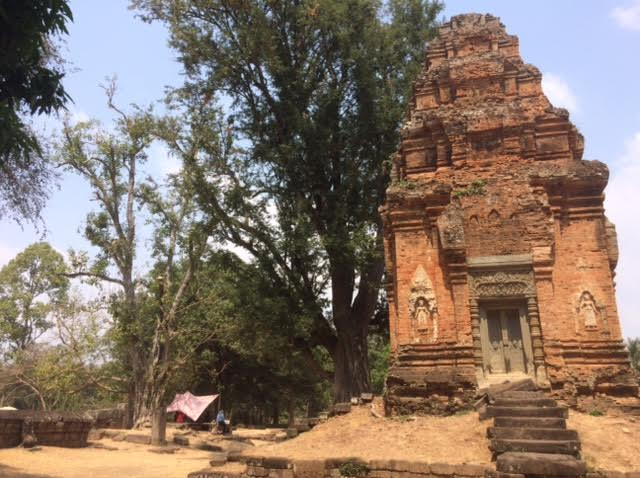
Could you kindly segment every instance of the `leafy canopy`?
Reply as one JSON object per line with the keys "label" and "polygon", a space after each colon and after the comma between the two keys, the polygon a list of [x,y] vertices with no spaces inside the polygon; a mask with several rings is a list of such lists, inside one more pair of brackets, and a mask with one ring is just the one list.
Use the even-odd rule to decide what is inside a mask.
{"label": "leafy canopy", "polygon": [[171,30],[171,41],[186,71],[186,82],[180,94],[187,99],[187,117],[201,113],[195,105],[208,105],[218,97],[231,99],[227,130],[236,149],[225,155],[210,155],[204,146],[189,166],[198,187],[203,211],[219,221],[221,238],[249,251],[279,289],[287,291],[290,315],[297,325],[286,328],[290,340],[308,354],[319,344],[331,354],[335,363],[338,395],[347,398],[369,388],[366,333],[378,300],[383,268],[381,222],[378,213],[389,177],[385,163],[396,148],[399,126],[403,118],[411,84],[422,64],[425,44],[433,33],[440,3],[427,1],[324,0],[282,1],[260,0],[132,0],[132,6],[139,9],[146,20],[164,22]]}
{"label": "leafy canopy", "polygon": [[60,60],[56,56],[53,42],[56,36],[67,34],[67,23],[73,19],[67,0],[0,0],[0,87],[0,216],[8,215],[18,220],[25,219],[33,220],[37,218],[47,196],[52,173],[41,143],[24,118],[30,115],[50,114],[63,108],[70,99],[62,84],[64,73]]}
{"label": "leafy canopy", "polygon": [[66,268],[62,255],[45,242],[33,244],[20,253],[0,270],[0,336],[10,352],[22,351],[35,342],[35,340],[52,326],[52,314],[66,303],[67,298],[68,280],[64,275]]}

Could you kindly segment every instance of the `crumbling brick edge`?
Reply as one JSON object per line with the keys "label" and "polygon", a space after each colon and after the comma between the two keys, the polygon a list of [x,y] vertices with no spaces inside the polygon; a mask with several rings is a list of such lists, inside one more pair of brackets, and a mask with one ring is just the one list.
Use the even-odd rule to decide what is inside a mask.
{"label": "crumbling brick edge", "polygon": [[345,463],[354,463],[360,465],[366,472],[364,476],[354,478],[458,478],[483,478],[486,470],[493,470],[493,466],[486,464],[462,464],[428,463],[400,460],[372,460],[367,462],[357,458],[349,458],[306,460],[291,460],[286,458],[264,457],[248,459],[245,471],[239,472],[232,472],[222,469],[210,468],[188,474],[188,478],[339,478],[343,476],[340,469]]}
{"label": "crumbling brick edge", "polygon": [[[354,463],[360,465],[366,472],[366,476],[350,478],[485,478],[485,472],[495,472],[494,464],[480,464],[466,463],[462,464],[430,463],[402,460],[376,460],[366,461],[356,458],[346,458],[303,460],[294,460],[278,457],[253,457],[246,460],[246,469],[242,471],[228,471],[223,468],[210,468],[190,473],[187,478],[348,478],[343,476],[340,469],[346,463]],[[640,471],[626,472],[599,470],[586,473],[586,478],[640,478]]]}

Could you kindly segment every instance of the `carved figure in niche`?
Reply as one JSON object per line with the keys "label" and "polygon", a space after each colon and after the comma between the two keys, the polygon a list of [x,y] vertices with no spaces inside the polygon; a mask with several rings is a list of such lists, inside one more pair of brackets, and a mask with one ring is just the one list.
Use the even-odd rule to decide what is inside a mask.
{"label": "carved figure in niche", "polygon": [[431,341],[436,341],[438,337],[438,317],[436,300],[434,291],[431,282],[422,266],[418,266],[415,273],[412,281],[411,292],[409,299],[409,310],[410,316],[414,324],[414,329],[421,335],[427,334]]}
{"label": "carved figure in niche", "polygon": [[430,315],[427,304],[426,299],[420,296],[417,300],[415,315],[415,319],[417,323],[419,329],[423,329],[428,326],[428,322]]}
{"label": "carved figure in niche", "polygon": [[578,314],[580,321],[586,329],[590,330],[597,329],[600,316],[600,312],[594,299],[591,293],[585,290],[580,296],[578,308]]}

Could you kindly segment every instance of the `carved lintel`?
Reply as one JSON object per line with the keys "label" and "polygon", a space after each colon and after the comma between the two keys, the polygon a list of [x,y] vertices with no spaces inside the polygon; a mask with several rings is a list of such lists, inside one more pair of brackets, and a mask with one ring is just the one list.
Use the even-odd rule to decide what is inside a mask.
{"label": "carved lintel", "polygon": [[504,297],[513,296],[526,297],[535,295],[535,290],[533,278],[533,272],[530,270],[522,270],[518,271],[477,271],[470,275],[469,282],[470,295],[473,297]]}

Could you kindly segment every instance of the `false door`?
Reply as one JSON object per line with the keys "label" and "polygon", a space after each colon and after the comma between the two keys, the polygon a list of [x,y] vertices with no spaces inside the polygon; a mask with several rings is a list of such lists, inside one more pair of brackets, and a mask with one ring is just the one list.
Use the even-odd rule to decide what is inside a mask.
{"label": "false door", "polygon": [[483,359],[485,371],[491,374],[527,373],[526,349],[523,335],[529,336],[523,333],[522,326],[527,326],[527,322],[523,315],[522,308],[515,307],[495,308],[484,308],[481,315],[482,321],[481,325],[483,342]]}

